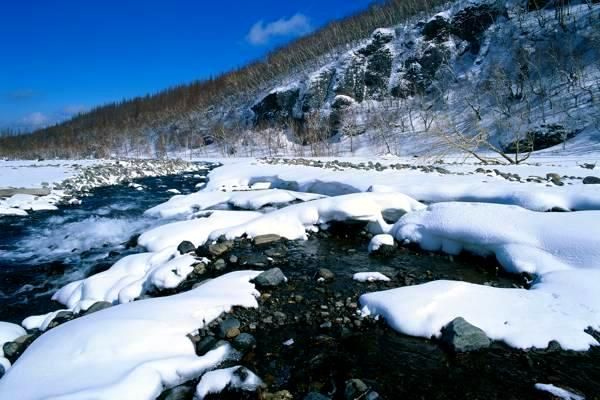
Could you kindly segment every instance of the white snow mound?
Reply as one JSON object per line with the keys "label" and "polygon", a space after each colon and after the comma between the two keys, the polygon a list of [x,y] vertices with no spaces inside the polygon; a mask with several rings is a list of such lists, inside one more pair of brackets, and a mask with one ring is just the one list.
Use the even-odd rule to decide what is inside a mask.
{"label": "white snow mound", "polygon": [[155,399],[162,391],[199,376],[206,371],[214,368],[227,357],[231,350],[229,345],[222,346],[201,357],[196,356],[193,344],[186,335],[197,330],[234,306],[257,307],[256,297],[258,293],[250,282],[259,272],[253,271],[237,271],[216,278],[193,290],[173,296],[144,300],[109,308],[65,323],[45,333],[37,338],[0,381],[0,392],[3,398],[26,400],[114,399],[121,398],[125,392],[130,399]]}
{"label": "white snow mound", "polygon": [[276,234],[291,240],[306,239],[306,231],[315,229],[319,225],[334,221],[363,221],[372,223],[372,228],[377,234],[392,228],[383,220],[382,211],[393,211],[408,212],[425,208],[424,205],[413,199],[400,193],[355,193],[351,194],[333,197],[292,205],[269,213],[235,227],[217,230],[212,233],[210,237],[215,239],[222,235],[230,239],[245,235],[252,237],[267,234]]}

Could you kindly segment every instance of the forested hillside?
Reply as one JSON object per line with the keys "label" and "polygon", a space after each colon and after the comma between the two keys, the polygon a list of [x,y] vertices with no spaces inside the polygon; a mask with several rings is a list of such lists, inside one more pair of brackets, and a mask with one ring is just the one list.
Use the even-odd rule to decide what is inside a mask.
{"label": "forested hillside", "polygon": [[0,138],[0,155],[7,157],[52,157],[163,156],[169,153],[239,155],[279,154],[334,155],[368,150],[375,153],[416,154],[457,150],[478,155],[482,149],[500,154],[499,158],[511,163],[524,160],[529,152],[567,142],[584,147],[600,143],[598,129],[600,82],[600,4],[595,0],[572,2],[561,0],[467,1],[448,3],[440,1],[392,0],[330,25],[271,53],[264,59],[212,79],[171,88],[159,93],[102,106],[66,122],[28,134]]}

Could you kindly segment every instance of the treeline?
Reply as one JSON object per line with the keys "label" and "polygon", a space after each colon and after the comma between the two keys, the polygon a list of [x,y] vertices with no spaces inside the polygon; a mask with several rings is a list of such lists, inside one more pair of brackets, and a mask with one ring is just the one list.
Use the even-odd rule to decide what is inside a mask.
{"label": "treeline", "polygon": [[227,103],[226,99],[241,99],[253,95],[284,76],[303,70],[330,54],[369,36],[375,28],[393,26],[420,12],[428,10],[446,2],[439,0],[389,0],[383,3],[375,3],[365,10],[341,20],[332,22],[311,34],[296,40],[271,52],[263,59],[213,78],[171,88],[155,94],[108,104],[79,115],[65,122],[24,135],[0,137],[0,156],[29,158],[36,157],[104,157],[124,147],[139,152],[147,152],[149,148],[163,147],[176,134],[165,129],[171,121],[175,121],[190,112],[203,112],[213,106]]}

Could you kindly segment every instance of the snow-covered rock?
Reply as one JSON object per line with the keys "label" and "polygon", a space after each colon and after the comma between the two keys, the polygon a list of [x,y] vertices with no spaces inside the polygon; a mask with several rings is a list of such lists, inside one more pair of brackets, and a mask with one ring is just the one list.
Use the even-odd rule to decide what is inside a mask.
{"label": "snow-covered rock", "polygon": [[229,228],[216,230],[211,234],[211,238],[217,238],[223,235],[229,239],[240,237],[245,234],[249,237],[270,234],[276,234],[291,240],[306,239],[306,231],[316,229],[318,225],[334,221],[360,221],[372,223],[372,229],[381,232],[390,228],[383,218],[382,212],[398,210],[404,212],[422,209],[424,205],[411,198],[400,193],[356,193],[347,195],[321,199],[289,206],[263,215],[248,222]]}
{"label": "snow-covered rock", "polygon": [[262,380],[251,371],[244,367],[240,366],[235,366],[227,369],[220,369],[208,372],[202,376],[196,388],[195,395],[195,399],[202,400],[209,394],[217,394],[221,392],[226,388],[233,389],[237,389],[245,391],[254,391],[262,385]]}
{"label": "snow-covered rock", "polygon": [[378,234],[373,237],[370,241],[368,248],[368,252],[370,253],[378,251],[382,246],[394,246],[395,244],[393,236],[388,234]]}
{"label": "snow-covered rock", "polygon": [[379,272],[360,272],[353,275],[353,279],[360,282],[364,282],[385,281],[390,281],[390,278],[383,274]]}
{"label": "snow-covered rock", "polygon": [[238,271],[216,278],[193,290],[173,296],[144,300],[109,308],[68,322],[48,331],[35,340],[0,381],[0,392],[4,398],[27,400],[55,399],[65,400],[91,398],[108,400],[120,398],[126,393],[129,399],[155,399],[166,388],[170,388],[201,375],[226,359],[231,350],[229,345],[221,346],[200,357],[195,354],[194,346],[187,336],[229,310],[232,306],[257,307],[257,292],[249,281],[259,273],[252,271]]}
{"label": "snow-covered rock", "polygon": [[27,332],[20,326],[12,323],[0,321],[0,366],[6,371],[11,366],[10,361],[4,358],[3,345],[8,342],[12,341],[17,338],[26,334]]}
{"label": "snow-covered rock", "polygon": [[548,384],[536,383],[535,388],[541,391],[547,392],[553,396],[558,398],[562,400],[585,400],[585,397],[582,396],[567,390],[559,387],[552,384]]}
{"label": "snow-covered rock", "polygon": [[186,278],[193,270],[193,265],[199,261],[191,255],[180,255],[175,247],[167,247],[161,251],[130,255],[121,259],[107,270],[84,279],[72,282],[60,289],[53,295],[53,299],[76,311],[87,308],[98,301],[106,301],[114,304],[131,302],[140,296],[148,290],[174,288]]}
{"label": "snow-covered rock", "polygon": [[600,247],[597,239],[600,235],[600,211],[588,211],[565,213],[538,213],[514,206],[476,203],[456,203],[451,202],[431,205],[428,209],[406,215],[397,222],[390,233],[399,241],[408,241],[418,243],[422,248],[432,251],[441,251],[455,255],[464,250],[484,256],[494,254],[502,266],[510,272],[524,272],[540,274],[551,271],[575,268],[600,268]]}
{"label": "snow-covered rock", "polygon": [[166,218],[184,215],[189,215],[194,212],[208,209],[217,206],[222,205],[249,210],[257,210],[267,205],[274,205],[285,204],[296,201],[309,201],[325,197],[317,194],[295,192],[287,190],[273,189],[267,189],[265,190],[256,190],[232,192],[214,191],[203,191],[183,196],[175,196],[166,202],[158,205],[146,211],[146,215],[158,216]]}
{"label": "snow-covered rock", "polygon": [[218,211],[207,211],[206,216],[184,221],[180,221],[166,224],[145,232],[138,238],[138,243],[150,251],[158,251],[168,247],[176,246],[185,240],[192,242],[197,247],[206,243],[210,236],[215,230],[228,228],[252,220],[261,216],[263,214],[252,211]]}

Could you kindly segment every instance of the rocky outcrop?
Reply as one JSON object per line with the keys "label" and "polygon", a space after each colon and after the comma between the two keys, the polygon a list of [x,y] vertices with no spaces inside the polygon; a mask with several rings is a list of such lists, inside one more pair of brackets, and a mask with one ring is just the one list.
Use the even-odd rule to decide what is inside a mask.
{"label": "rocky outcrop", "polygon": [[294,116],[294,109],[299,99],[300,93],[298,88],[284,90],[271,92],[251,108],[255,115],[255,124],[259,125],[261,124],[284,123]]}

